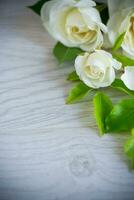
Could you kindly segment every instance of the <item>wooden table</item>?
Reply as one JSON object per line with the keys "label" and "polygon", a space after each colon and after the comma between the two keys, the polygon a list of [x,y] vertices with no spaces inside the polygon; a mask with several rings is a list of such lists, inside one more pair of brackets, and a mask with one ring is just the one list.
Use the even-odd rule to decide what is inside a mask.
{"label": "wooden table", "polygon": [[134,174],[128,169],[127,160],[123,152],[123,145],[128,136],[114,135],[107,135],[102,138],[99,137],[94,118],[92,114],[93,112],[92,98],[85,102],[67,106],[65,103],[65,98],[72,84],[66,81],[67,74],[72,71],[72,67],[67,64],[60,67],[51,52],[55,42],[52,39],[43,28],[39,17],[25,6],[32,4],[32,0],[24,0],[20,1],[14,0],[1,0],[0,3],[0,200],[99,200],[130,200],[134,199]]}

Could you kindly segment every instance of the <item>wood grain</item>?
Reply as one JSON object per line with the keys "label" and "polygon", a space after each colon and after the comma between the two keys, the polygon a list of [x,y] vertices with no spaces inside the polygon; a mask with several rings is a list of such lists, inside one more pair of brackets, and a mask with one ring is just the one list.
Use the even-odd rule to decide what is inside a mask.
{"label": "wood grain", "polygon": [[[3,0],[0,3],[0,42],[1,46],[0,51],[0,200],[62,200],[110,200],[114,199],[121,200],[129,200],[133,199],[134,193],[134,174],[128,170],[127,160],[123,153],[123,145],[127,138],[127,135],[107,135],[102,138],[99,138],[93,115],[93,106],[91,97],[85,102],[69,106],[65,105],[65,98],[71,85],[66,80],[67,74],[72,71],[73,67],[71,63],[60,67],[52,54],[52,49],[55,43],[43,28],[41,24],[40,18],[27,9],[26,6],[32,4],[32,0],[17,1]],[[109,93],[115,101],[117,93]]]}

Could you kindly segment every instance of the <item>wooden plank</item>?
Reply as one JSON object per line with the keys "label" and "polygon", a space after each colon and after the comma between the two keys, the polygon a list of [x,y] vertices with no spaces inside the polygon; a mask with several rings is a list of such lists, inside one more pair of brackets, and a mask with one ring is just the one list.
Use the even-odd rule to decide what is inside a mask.
{"label": "wooden plank", "polygon": [[[41,24],[40,18],[25,7],[31,4],[32,0],[16,1],[4,0],[0,2],[0,42],[1,46],[0,51],[0,200],[24,200],[36,199],[43,200],[69,200],[106,200],[113,199],[124,200],[133,199],[134,191],[134,180],[132,172],[129,171],[123,151],[123,145],[128,136],[114,135],[107,135],[101,139],[98,134],[93,114],[92,98],[85,102],[69,106],[65,105],[65,98],[69,89],[72,85],[66,81],[66,75],[71,72],[73,67],[67,64],[64,66],[59,66],[52,54],[52,49],[55,42],[47,33],[44,29]],[[116,93],[112,94],[110,94],[115,101]]]}

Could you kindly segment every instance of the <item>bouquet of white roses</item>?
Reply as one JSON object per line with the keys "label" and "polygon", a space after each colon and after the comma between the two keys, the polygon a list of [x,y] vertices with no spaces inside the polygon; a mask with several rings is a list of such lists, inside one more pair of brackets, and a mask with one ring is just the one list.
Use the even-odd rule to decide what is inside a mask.
{"label": "bouquet of white roses", "polygon": [[[74,66],[74,71],[69,74],[67,80],[77,83],[71,90],[66,100],[67,104],[73,103],[83,98],[92,91],[96,92],[93,98],[95,116],[101,135],[112,132],[128,132],[132,131],[132,135],[125,145],[124,149],[134,168],[134,1],[130,0],[108,0],[107,5],[103,3],[98,3],[97,1],[87,0],[40,0],[40,1],[29,7],[35,12],[40,15],[43,25],[51,36],[56,39],[57,43],[54,48],[53,51],[54,56],[56,57],[60,64],[66,62],[73,62]],[[103,92],[103,88],[107,88],[105,87],[116,89],[126,93],[127,98],[120,101],[116,104],[113,104],[109,97]]]}

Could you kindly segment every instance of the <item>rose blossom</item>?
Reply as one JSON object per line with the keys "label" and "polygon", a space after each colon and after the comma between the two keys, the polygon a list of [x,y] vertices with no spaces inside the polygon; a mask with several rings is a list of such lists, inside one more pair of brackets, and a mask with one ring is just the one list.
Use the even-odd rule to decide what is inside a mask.
{"label": "rose blossom", "polygon": [[117,70],[121,68],[121,63],[114,59],[111,54],[106,52],[106,51],[101,50],[97,50],[93,53],[92,54],[86,53],[82,54],[84,55],[80,55],[76,58],[75,62],[75,66],[76,72],[80,79],[81,80],[88,86],[92,88],[96,88],[105,87],[109,86],[115,79],[115,69],[117,69]]}
{"label": "rose blossom", "polygon": [[62,43],[66,46],[71,47],[78,47],[86,51],[92,51],[96,49],[101,47],[103,43],[103,36],[102,32],[106,32],[107,30],[106,26],[101,22],[101,20],[100,15],[97,9],[95,8],[96,4],[94,1],[90,0],[52,0],[53,1],[46,2],[43,6],[41,10],[41,15],[42,21],[44,26],[51,35],[54,38]]}
{"label": "rose blossom", "polygon": [[121,45],[123,52],[125,55],[131,58],[134,58],[134,1],[132,0],[123,0],[122,2],[118,0],[109,0],[108,3],[110,14],[110,18],[107,25],[108,29],[108,39],[104,46],[106,47],[110,47],[113,46],[118,37],[123,33],[125,33],[122,44]]}

